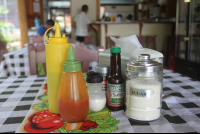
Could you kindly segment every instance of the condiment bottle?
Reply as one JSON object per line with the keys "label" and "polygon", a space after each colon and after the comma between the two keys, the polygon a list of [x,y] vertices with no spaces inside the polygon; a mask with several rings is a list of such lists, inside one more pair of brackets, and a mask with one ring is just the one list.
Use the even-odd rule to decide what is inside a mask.
{"label": "condiment bottle", "polygon": [[93,112],[98,112],[100,111],[105,107],[106,103],[106,96],[104,92],[102,90],[102,86],[103,78],[101,74],[100,73],[90,72],[88,74],[87,72],[87,77],[86,79],[88,91],[89,97],[89,110]]}
{"label": "condiment bottle", "polygon": [[47,73],[48,95],[49,109],[49,111],[56,114],[59,114],[58,105],[58,95],[60,87],[61,78],[63,70],[63,62],[64,64],[66,57],[67,59],[68,47],[72,44],[68,43],[67,39],[63,33],[63,36],[61,38],[60,28],[59,24],[56,24],[55,26],[56,28],[55,37],[50,37],[48,40],[46,35],[47,33],[51,28],[46,31],[44,36],[46,40],[49,43],[45,44],[46,57]]}
{"label": "condiment bottle", "polygon": [[140,54],[138,60],[136,61],[129,62],[127,65],[127,70],[126,91],[126,110],[125,112],[127,116],[133,119],[140,121],[152,121],[158,119],[160,116],[161,105],[162,99],[161,100],[162,89],[163,69],[162,64],[157,62],[150,59],[150,55],[146,54]]}
{"label": "condiment bottle", "polygon": [[102,74],[103,78],[103,83],[102,90],[106,95],[107,89],[107,82],[109,74],[110,68],[108,65],[97,65],[95,68],[95,72]]}
{"label": "condiment bottle", "polygon": [[89,111],[89,98],[86,86],[83,75],[81,69],[81,64],[79,61],[75,60],[76,58],[73,47],[71,46],[70,45],[67,57],[67,61],[63,64],[63,71],[61,83],[60,87],[58,103],[59,107],[59,111],[61,116],[66,122],[70,123],[74,123],[83,122],[86,118]]}
{"label": "condiment bottle", "polygon": [[111,48],[110,50],[111,54],[110,59],[110,76],[108,78],[107,98],[107,104],[109,109],[113,111],[118,111],[124,109],[125,105],[124,106],[125,88],[125,83],[121,73],[121,57],[120,52],[121,54],[121,48]]}

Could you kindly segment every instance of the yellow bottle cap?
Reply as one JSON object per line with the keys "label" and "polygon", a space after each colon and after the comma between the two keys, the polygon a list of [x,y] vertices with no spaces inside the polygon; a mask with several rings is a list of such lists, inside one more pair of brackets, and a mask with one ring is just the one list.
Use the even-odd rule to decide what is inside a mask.
{"label": "yellow bottle cap", "polygon": [[49,33],[49,38],[53,38],[54,36],[52,32]]}
{"label": "yellow bottle cap", "polygon": [[61,36],[60,29],[60,25],[58,24],[55,25],[56,28],[55,37],[50,37],[52,38],[47,39],[46,35],[48,31],[52,28],[54,27],[49,28],[45,33],[45,40],[46,38],[47,42],[52,43],[68,43],[68,41],[65,35],[63,34],[62,38]]}

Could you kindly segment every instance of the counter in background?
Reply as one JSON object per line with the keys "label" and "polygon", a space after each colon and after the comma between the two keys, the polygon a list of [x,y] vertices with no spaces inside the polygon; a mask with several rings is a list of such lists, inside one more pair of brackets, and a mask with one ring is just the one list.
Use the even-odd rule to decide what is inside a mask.
{"label": "counter in background", "polygon": [[[175,34],[175,23],[173,22],[162,22],[142,21],[124,22],[102,22],[98,21],[100,22],[94,22],[92,25],[92,26],[99,34],[100,45],[104,47],[104,48],[108,48],[108,38],[106,37],[113,36],[119,36],[120,38],[135,34],[138,36],[156,35],[157,37],[156,36],[157,51],[163,52],[165,48],[165,44],[167,43],[167,36],[169,36]],[[145,44],[142,45],[145,47]]]}

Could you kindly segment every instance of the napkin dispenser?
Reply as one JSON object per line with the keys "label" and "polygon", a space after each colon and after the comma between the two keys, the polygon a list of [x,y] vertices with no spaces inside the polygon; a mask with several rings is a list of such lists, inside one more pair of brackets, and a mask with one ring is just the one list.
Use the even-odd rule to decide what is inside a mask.
{"label": "napkin dispenser", "polygon": [[[121,48],[121,70],[123,77],[124,78],[125,78],[126,68],[127,62],[129,62],[133,60],[137,60],[138,59],[138,55],[143,54],[149,54],[152,60],[156,61],[163,64],[163,54],[157,51],[151,49],[145,48],[143,48],[141,44],[140,44],[136,35],[132,35],[130,36],[118,39],[111,37],[111,38],[117,45],[117,46]],[[111,66],[110,65],[110,49],[108,49],[99,53],[99,64],[103,64]]]}

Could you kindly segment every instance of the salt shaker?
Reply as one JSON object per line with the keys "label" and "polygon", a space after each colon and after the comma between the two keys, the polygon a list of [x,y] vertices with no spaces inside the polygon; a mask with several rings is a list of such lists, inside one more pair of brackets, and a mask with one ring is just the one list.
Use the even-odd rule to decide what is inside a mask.
{"label": "salt shaker", "polygon": [[126,77],[127,75],[126,86],[126,110],[125,112],[127,116],[133,119],[140,121],[151,121],[155,120],[159,118],[161,114],[160,113],[162,99],[162,89],[163,67],[161,63],[159,63],[150,59],[150,55],[146,54],[140,54],[138,60],[136,61],[129,62],[127,65],[127,72]]}
{"label": "salt shaker", "polygon": [[103,94],[102,87],[103,78],[102,75],[100,73],[90,72],[88,74],[87,72],[87,77],[86,79],[89,97],[89,110],[93,112],[98,112],[100,111],[105,107],[106,103],[106,97],[104,92]]}
{"label": "salt shaker", "polygon": [[107,65],[102,65],[104,64],[100,65],[97,65],[95,68],[95,72],[102,74],[103,78],[103,83],[102,90],[106,95],[107,86],[107,82],[109,74],[110,67]]}

